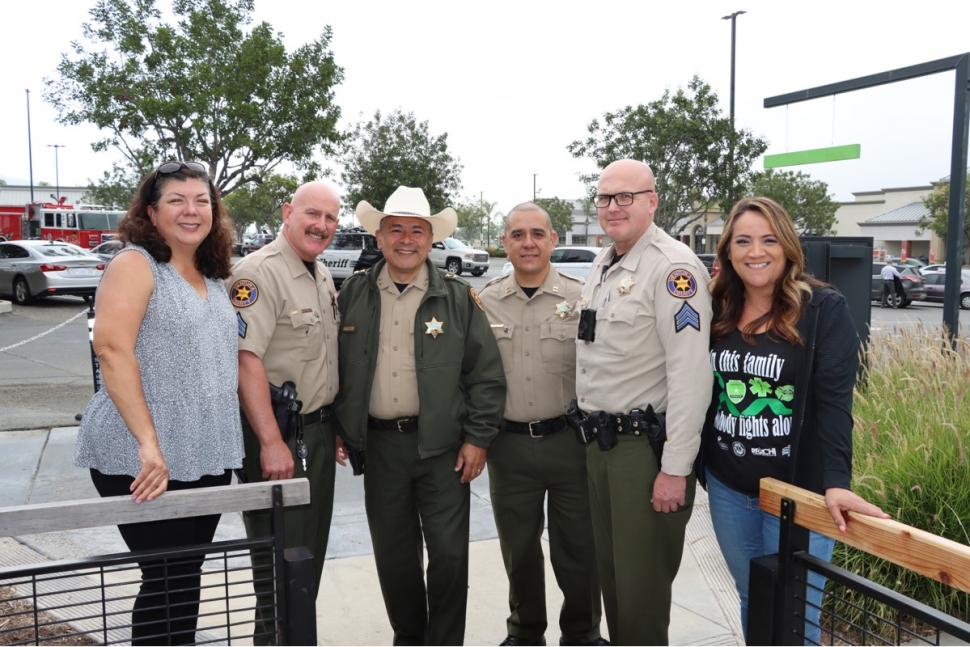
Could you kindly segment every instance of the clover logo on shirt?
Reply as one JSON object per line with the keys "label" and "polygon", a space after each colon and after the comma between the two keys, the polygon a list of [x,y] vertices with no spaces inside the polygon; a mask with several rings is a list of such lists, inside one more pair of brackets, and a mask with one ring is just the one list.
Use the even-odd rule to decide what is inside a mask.
{"label": "clover logo on shirt", "polygon": [[782,385],[775,390],[775,394],[778,399],[783,402],[788,402],[793,400],[794,393],[794,389],[793,385]]}

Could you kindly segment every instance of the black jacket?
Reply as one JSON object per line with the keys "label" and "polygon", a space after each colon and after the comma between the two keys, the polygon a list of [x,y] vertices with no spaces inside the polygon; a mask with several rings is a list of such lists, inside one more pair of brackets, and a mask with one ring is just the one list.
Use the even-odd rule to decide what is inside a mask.
{"label": "black jacket", "polygon": [[[804,344],[796,347],[796,372],[795,391],[797,395],[792,420],[792,472],[788,480],[795,485],[822,494],[830,487],[850,489],[852,467],[853,393],[858,373],[860,342],[844,297],[832,287],[822,286],[813,289],[813,297],[803,310],[798,329]],[[704,428],[704,434],[716,433],[713,426],[717,400],[713,397]]]}

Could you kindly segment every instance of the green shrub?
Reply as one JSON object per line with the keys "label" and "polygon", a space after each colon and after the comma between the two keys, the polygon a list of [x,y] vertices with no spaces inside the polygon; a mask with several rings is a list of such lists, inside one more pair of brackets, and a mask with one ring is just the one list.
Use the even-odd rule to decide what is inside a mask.
{"label": "green shrub", "polygon": [[493,247],[487,247],[486,250],[491,257],[506,258],[507,255],[504,249],[500,250],[496,247],[492,246]]}
{"label": "green shrub", "polygon": [[[868,356],[868,369],[857,387],[854,400],[854,490],[900,522],[960,543],[970,545],[970,472],[968,468],[970,417],[970,347],[964,335],[953,350],[940,330],[921,329],[872,334]],[[961,591],[837,542],[833,562],[850,571],[958,618],[970,618],[970,597]],[[837,604],[836,614],[864,623],[861,614],[843,602]],[[870,604],[870,609],[891,618],[888,608]],[[848,596],[850,602],[861,604],[861,599]]]}

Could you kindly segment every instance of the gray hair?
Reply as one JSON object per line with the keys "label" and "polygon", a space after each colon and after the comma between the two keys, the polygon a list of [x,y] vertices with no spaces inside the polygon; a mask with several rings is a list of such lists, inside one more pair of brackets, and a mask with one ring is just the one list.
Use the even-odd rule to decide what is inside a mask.
{"label": "gray hair", "polygon": [[550,234],[554,233],[551,218],[546,210],[534,202],[525,202],[517,205],[510,210],[506,215],[505,220],[504,232],[507,236],[509,232],[509,224],[513,215],[518,212],[533,211],[537,211],[543,214],[546,220],[547,229]]}

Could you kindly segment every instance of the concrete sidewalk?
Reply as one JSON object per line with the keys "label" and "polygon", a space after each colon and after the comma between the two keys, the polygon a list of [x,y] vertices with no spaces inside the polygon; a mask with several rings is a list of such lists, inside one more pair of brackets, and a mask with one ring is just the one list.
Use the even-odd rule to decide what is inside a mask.
{"label": "concrete sidewalk", "polygon": [[[364,511],[362,480],[354,478],[349,469],[338,468],[330,545],[317,604],[319,644],[370,645],[391,644],[392,635],[386,616],[374,565],[370,539]],[[738,598],[714,537],[705,493],[698,488],[698,498],[689,526],[682,565],[674,586],[670,636],[671,644],[732,645],[742,644]],[[98,497],[87,472],[72,465],[71,460],[77,427],[66,427],[47,430],[0,432],[0,507]],[[466,644],[496,644],[506,637],[507,583],[493,520],[486,473],[472,484],[470,568]],[[37,560],[74,558],[128,551],[115,527],[106,527],[15,538],[27,551],[0,551],[0,567],[13,565],[7,553],[35,556]],[[562,600],[548,559],[546,563],[547,607],[551,623],[545,637],[550,645],[558,642],[557,616]],[[224,515],[216,534],[217,541],[245,536],[239,514]],[[606,636],[605,618],[601,628]]]}

